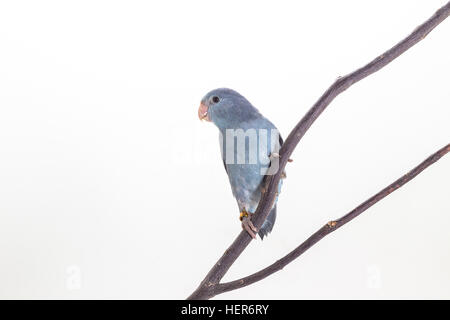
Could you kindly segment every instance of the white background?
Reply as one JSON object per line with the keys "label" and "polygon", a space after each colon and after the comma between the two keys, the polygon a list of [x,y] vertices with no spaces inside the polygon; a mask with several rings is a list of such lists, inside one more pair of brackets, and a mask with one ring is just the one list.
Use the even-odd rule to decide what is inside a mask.
{"label": "white background", "polygon": [[[434,13],[446,1],[374,1],[163,1],[2,1],[0,8],[0,298],[187,298],[240,231],[239,214],[220,159],[217,128],[198,120],[197,110],[201,97],[215,87],[231,87],[244,95],[286,135],[337,76],[353,71],[395,44]],[[450,21],[444,21],[423,41],[382,70],[359,83],[338,97],[307,133],[293,156],[279,201],[277,224],[267,240],[253,242],[231,269],[225,281],[252,273],[283,256],[330,219],[339,217],[422,161],[430,154],[450,142]],[[282,271],[256,284],[218,297],[243,299],[314,298],[450,298],[450,159],[449,155],[352,222],[326,238]]]}

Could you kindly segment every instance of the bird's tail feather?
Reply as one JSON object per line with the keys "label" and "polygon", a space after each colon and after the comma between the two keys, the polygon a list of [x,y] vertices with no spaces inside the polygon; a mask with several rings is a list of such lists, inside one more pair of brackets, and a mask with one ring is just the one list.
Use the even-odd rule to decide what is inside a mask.
{"label": "bird's tail feather", "polygon": [[267,236],[271,231],[274,225],[276,218],[276,213],[277,211],[276,204],[272,209],[258,232],[258,233],[262,240],[263,240],[264,236]]}

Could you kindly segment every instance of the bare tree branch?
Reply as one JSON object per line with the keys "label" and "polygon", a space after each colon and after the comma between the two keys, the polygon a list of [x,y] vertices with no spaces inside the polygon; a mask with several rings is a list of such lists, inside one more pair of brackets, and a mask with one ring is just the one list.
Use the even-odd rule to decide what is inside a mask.
{"label": "bare tree branch", "polygon": [[450,151],[450,143],[433,154],[426,159],[416,167],[406,174],[379,192],[362,203],[357,207],[339,219],[327,223],[291,252],[271,265],[249,276],[230,282],[218,284],[214,291],[215,295],[228,291],[234,290],[251,284],[261,280],[274,273],[282,269],[288,264],[297,258],[327,235],[341,227],[355,218],[379,201],[387,196],[411,180],[429,166],[437,161]]}
{"label": "bare tree branch", "polygon": [[[334,98],[354,84],[384,67],[396,58],[423,39],[439,24],[450,15],[450,1],[441,8],[429,19],[413,31],[410,35],[363,67],[343,77],[338,78],[325,92],[294,128],[288,136],[279,152],[280,156],[279,168],[278,172],[266,180],[265,190],[257,209],[252,218],[254,225],[259,229],[268,215],[277,194],[278,183],[289,158],[297,145],[306,132]],[[268,270],[264,269],[246,278],[223,284],[219,282],[250,242],[251,238],[246,231],[242,231],[218,261],[212,268],[196,290],[187,299],[208,299],[220,293],[241,287],[262,279],[277,270]],[[305,242],[283,259],[280,265],[276,263],[268,268],[283,266],[297,257],[327,234],[351,220],[380,199],[372,198],[345,216],[331,224],[337,223],[331,228],[327,226],[323,227]],[[446,145],[442,154],[438,152],[441,156],[449,151]],[[410,173],[410,179],[406,180],[403,184],[415,177]],[[417,171],[416,175],[424,169],[426,164],[422,169]],[[436,157],[435,161],[439,158],[436,154],[431,157]],[[240,286],[238,284],[243,281]]]}

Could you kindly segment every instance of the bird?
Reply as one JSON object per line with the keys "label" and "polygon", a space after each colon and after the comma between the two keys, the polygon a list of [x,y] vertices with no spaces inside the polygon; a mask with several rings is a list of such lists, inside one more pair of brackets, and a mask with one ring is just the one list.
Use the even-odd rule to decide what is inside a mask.
{"label": "bird", "polygon": [[[259,230],[254,226],[251,219],[261,199],[265,176],[276,173],[278,169],[279,150],[283,144],[283,140],[276,126],[259,112],[247,99],[236,91],[226,88],[218,88],[209,92],[201,99],[198,114],[199,119],[211,122],[219,129],[219,136],[221,156],[231,187],[233,195],[237,201],[242,228],[255,240],[258,233],[262,241],[272,230],[276,220],[278,195],[281,191],[282,179],[280,179],[277,195],[272,208]],[[287,176],[283,170],[282,177]]]}

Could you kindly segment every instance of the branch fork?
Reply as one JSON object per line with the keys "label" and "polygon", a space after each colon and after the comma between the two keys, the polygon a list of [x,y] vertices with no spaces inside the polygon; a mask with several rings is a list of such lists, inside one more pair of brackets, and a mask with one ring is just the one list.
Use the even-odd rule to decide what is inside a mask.
{"label": "branch fork", "polygon": [[[242,231],[209,272],[196,290],[187,299],[208,299],[225,292],[238,289],[261,280],[283,268],[327,235],[341,227],[355,218],[376,203],[414,178],[425,169],[437,161],[450,151],[450,143],[434,153],[409,172],[373,196],[339,219],[330,221],[318,230],[291,252],[267,267],[244,278],[224,283],[220,282],[229,269],[252,240],[247,231]],[[278,155],[280,159],[278,172],[271,176],[268,176],[262,190],[262,197],[256,211],[253,215],[253,223],[258,230],[268,215],[277,194],[278,183],[282,176],[286,163],[290,161],[290,157],[299,142],[306,132],[331,102],[334,98],[357,82],[381,69],[423,39],[438,25],[450,15],[450,1],[426,21],[415,29],[411,34],[394,46],[364,66],[345,76],[337,78],[335,82],[330,86],[294,128],[287,138],[280,150]]]}

